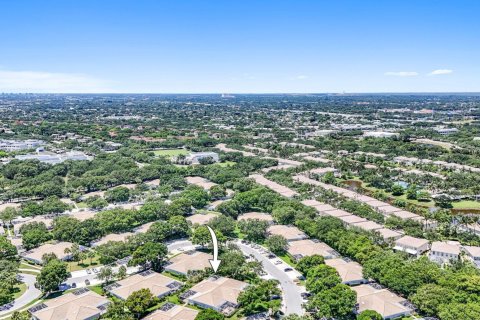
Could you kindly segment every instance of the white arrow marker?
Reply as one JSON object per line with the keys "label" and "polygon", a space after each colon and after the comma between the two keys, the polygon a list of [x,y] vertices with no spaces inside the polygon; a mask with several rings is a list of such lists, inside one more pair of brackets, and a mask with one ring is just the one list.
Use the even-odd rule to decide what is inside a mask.
{"label": "white arrow marker", "polygon": [[210,232],[213,244],[213,248],[214,252],[213,256],[213,260],[209,260],[210,263],[215,273],[216,273],[221,262],[221,260],[218,260],[218,247],[217,238],[215,232],[210,228],[212,227],[207,226]]}

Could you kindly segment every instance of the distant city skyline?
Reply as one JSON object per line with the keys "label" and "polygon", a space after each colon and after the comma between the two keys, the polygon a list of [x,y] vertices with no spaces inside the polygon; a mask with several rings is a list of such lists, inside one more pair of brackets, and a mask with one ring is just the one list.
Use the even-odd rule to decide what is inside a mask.
{"label": "distant city skyline", "polygon": [[480,2],[472,0],[449,1],[443,0],[423,1],[305,1],[244,0],[240,1],[163,1],[143,0],[67,1],[53,0],[39,1],[27,0],[2,3],[4,15],[0,21],[0,35],[2,42],[0,53],[0,92],[42,93],[311,93],[480,92],[480,21],[478,17]]}

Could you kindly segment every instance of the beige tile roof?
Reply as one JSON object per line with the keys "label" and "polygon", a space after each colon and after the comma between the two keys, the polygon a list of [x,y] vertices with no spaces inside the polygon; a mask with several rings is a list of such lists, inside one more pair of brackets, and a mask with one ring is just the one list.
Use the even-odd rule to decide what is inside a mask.
{"label": "beige tile roof", "polygon": [[338,172],[338,169],[333,168],[329,167],[325,167],[327,168],[316,168],[309,171],[312,174],[317,174],[322,175],[331,172]]}
{"label": "beige tile roof", "polygon": [[155,222],[150,222],[145,224],[138,226],[140,227],[135,228],[135,233],[146,233],[154,223]]}
{"label": "beige tile roof", "polygon": [[434,241],[436,242],[432,242],[430,251],[431,250],[432,251],[456,255],[460,255],[460,243],[451,241]]}
{"label": "beige tile roof", "polygon": [[356,262],[350,261],[352,262],[347,262],[339,257],[335,259],[329,259],[325,260],[325,264],[332,267],[337,271],[341,278],[343,283],[347,283],[360,281],[364,281],[363,273],[363,269],[361,265]]}
{"label": "beige tile roof", "polygon": [[283,236],[286,240],[291,241],[299,240],[307,238],[307,235],[300,230],[296,227],[292,226],[278,225],[271,225],[266,231],[272,235],[279,235]]}
{"label": "beige tile roof", "polygon": [[408,211],[402,210],[403,211],[398,211],[391,214],[392,215],[404,220],[409,219],[421,218],[420,217],[420,216],[415,214]]}
{"label": "beige tile roof", "polygon": [[473,257],[480,257],[480,247],[476,246],[465,246],[463,247],[466,252]]}
{"label": "beige tile roof", "polygon": [[270,222],[273,222],[273,218],[270,214],[259,212],[251,212],[243,214],[242,215],[238,217],[238,219],[239,221],[252,219],[253,220],[258,220]]}
{"label": "beige tile roof", "polygon": [[91,291],[88,291],[82,294],[75,295],[74,292],[68,293],[57,298],[44,300],[43,304],[47,307],[31,313],[39,320],[83,320],[96,319],[102,312],[98,307],[111,303],[107,298],[103,297],[98,294]]}
{"label": "beige tile roof", "polygon": [[399,303],[406,300],[385,289],[378,290],[368,285],[353,286],[352,288],[357,294],[357,302],[359,306],[358,311],[359,313],[365,310],[373,310],[377,312],[385,318],[391,317],[395,315],[408,314],[412,311]]}
{"label": "beige tile roof", "polygon": [[211,267],[209,261],[211,259],[213,259],[212,255],[197,251],[190,253],[183,253],[174,257],[170,259],[171,264],[168,265],[164,268],[168,271],[172,271],[186,275],[190,271],[194,271],[203,270]]}
{"label": "beige tile roof", "polygon": [[185,219],[190,222],[194,225],[197,224],[202,225],[206,225],[209,221],[218,216],[217,214],[211,213],[208,213],[204,214],[195,214],[190,216]]}
{"label": "beige tile roof", "polygon": [[381,235],[384,240],[392,239],[396,239],[401,237],[404,235],[396,231],[386,228],[380,228],[382,229],[378,229],[374,231],[377,232]]}
{"label": "beige tile roof", "polygon": [[272,190],[280,194],[281,195],[286,197],[291,198],[298,194],[297,192],[289,188],[267,179],[262,175],[256,174],[254,174],[249,177],[253,179],[254,179],[257,183],[271,189]]}
{"label": "beige tile roof", "polygon": [[193,184],[203,188],[207,190],[216,185],[218,185],[202,177],[196,176],[192,176],[190,177],[186,177],[186,180],[188,184]]}
{"label": "beige tile roof", "polygon": [[295,257],[303,257],[315,255],[320,255],[326,258],[330,258],[334,257],[334,251],[331,247],[326,244],[322,242],[316,242],[309,239],[305,240],[294,241],[289,244],[288,253]]}
{"label": "beige tile roof", "polygon": [[429,243],[428,240],[420,238],[416,238],[411,236],[405,236],[395,241],[395,243],[397,246],[417,248],[420,248],[425,245]]}
{"label": "beige tile roof", "polygon": [[359,228],[363,230],[370,231],[378,230],[383,228],[383,226],[375,222],[371,221],[366,221],[364,222],[356,223],[354,226]]}
{"label": "beige tile roof", "polygon": [[223,277],[216,279],[214,276],[199,283],[191,288],[190,290],[197,293],[188,298],[188,301],[216,308],[218,308],[226,302],[230,302],[237,305],[237,299],[239,295],[247,285],[245,282]]}
{"label": "beige tile roof", "polygon": [[326,215],[333,217],[336,217],[351,216],[352,214],[343,210],[339,209],[334,209],[332,210],[326,210],[322,212],[325,216]]}
{"label": "beige tile roof", "polygon": [[158,310],[144,318],[146,320],[195,320],[196,316],[198,315],[199,311],[184,306],[176,305],[174,307],[166,311]]}
{"label": "beige tile roof", "polygon": [[75,218],[80,221],[84,221],[88,219],[94,218],[97,213],[97,212],[89,210],[85,210],[87,211],[81,211],[75,212],[70,214],[71,217]]}
{"label": "beige tile roof", "polygon": [[360,217],[352,215],[348,215],[346,216],[342,216],[338,218],[347,224],[352,225],[353,225],[357,223],[369,221],[367,219]]}
{"label": "beige tile roof", "polygon": [[168,287],[168,285],[176,281],[176,280],[158,273],[152,271],[147,275],[142,275],[142,273],[133,275],[123,280],[116,282],[115,286],[119,285],[119,287],[116,287],[110,290],[110,292],[121,299],[125,300],[134,292],[143,289],[149,289],[153,295],[158,296],[162,296],[170,293],[173,289]]}
{"label": "beige tile roof", "polygon": [[403,211],[402,209],[389,205],[385,206],[382,206],[377,208],[377,209],[385,214],[391,214],[395,212],[402,211]]}
{"label": "beige tile roof", "polygon": [[55,244],[49,243],[45,244],[26,253],[24,257],[27,259],[29,259],[41,262],[44,254],[51,253],[55,254],[59,259],[63,259],[68,256],[65,252],[65,248],[71,248],[73,244],[69,242],[59,242]]}
{"label": "beige tile roof", "polygon": [[118,234],[110,234],[103,237],[97,241],[93,243],[93,246],[99,246],[108,243],[109,241],[113,241],[117,242],[121,241],[125,242],[127,239],[127,238],[134,235],[134,233],[128,232],[124,233]]}

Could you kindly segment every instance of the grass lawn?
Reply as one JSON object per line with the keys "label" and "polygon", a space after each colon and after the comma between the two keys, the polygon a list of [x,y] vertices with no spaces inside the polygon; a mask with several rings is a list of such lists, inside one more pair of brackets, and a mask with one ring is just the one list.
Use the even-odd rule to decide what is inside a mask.
{"label": "grass lawn", "polygon": [[94,286],[89,286],[88,288],[92,291],[100,295],[104,295],[104,292],[101,286],[100,285],[96,285]]}
{"label": "grass lawn", "polygon": [[67,269],[69,272],[87,269],[90,268],[100,266],[99,259],[100,257],[101,256],[97,255],[92,259],[92,263],[90,265],[90,260],[91,259],[87,258],[82,262],[84,263],[78,262],[72,262],[74,261],[67,262]]}
{"label": "grass lawn", "polygon": [[216,165],[218,165],[222,167],[228,167],[232,166],[236,164],[236,162],[230,161],[226,161],[226,162],[219,163]]}
{"label": "grass lawn", "polygon": [[296,265],[296,263],[294,261],[288,254],[285,254],[281,256],[278,256],[279,258],[289,265],[293,267],[297,266]]}
{"label": "grass lawn", "polygon": [[27,269],[36,270],[40,271],[41,269],[41,267],[39,266],[30,265],[30,264],[23,262],[20,263],[20,268],[23,269]]}
{"label": "grass lawn", "polygon": [[164,156],[169,157],[181,155],[187,155],[189,152],[187,150],[183,149],[167,149],[163,150],[155,150],[153,151],[156,157],[157,156]]}
{"label": "grass lawn", "polygon": [[16,299],[25,293],[26,289],[27,289],[27,285],[25,283],[21,283],[21,284],[15,286],[15,292],[13,297]]}
{"label": "grass lawn", "polygon": [[82,208],[88,208],[87,204],[84,202],[78,202],[80,203],[76,203],[76,206],[81,209]]}
{"label": "grass lawn", "polygon": [[453,208],[458,209],[480,209],[480,202],[471,200],[461,200],[463,201],[453,202],[452,201]]}
{"label": "grass lawn", "polygon": [[243,234],[238,226],[239,225],[236,225],[234,231],[234,235],[235,233],[236,238],[240,239],[244,239],[245,238],[245,234]]}

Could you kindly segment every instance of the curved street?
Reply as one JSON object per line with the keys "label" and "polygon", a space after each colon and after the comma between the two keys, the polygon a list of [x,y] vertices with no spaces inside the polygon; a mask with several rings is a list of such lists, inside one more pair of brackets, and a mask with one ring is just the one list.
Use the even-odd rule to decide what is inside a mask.
{"label": "curved street", "polygon": [[27,288],[25,292],[21,296],[16,299],[10,304],[0,307],[0,317],[4,315],[20,309],[24,307],[33,301],[41,296],[42,292],[35,287],[36,278],[34,275],[19,273],[20,281],[26,284]]}

